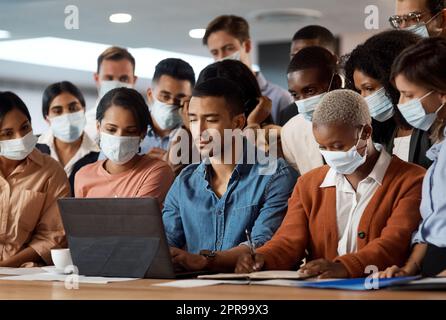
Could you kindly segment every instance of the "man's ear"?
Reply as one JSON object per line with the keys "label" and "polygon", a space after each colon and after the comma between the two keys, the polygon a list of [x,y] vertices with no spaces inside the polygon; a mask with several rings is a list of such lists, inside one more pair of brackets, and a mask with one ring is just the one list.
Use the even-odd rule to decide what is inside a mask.
{"label": "man's ear", "polygon": [[96,127],[98,135],[99,135],[100,131],[100,122],[98,121],[96,121]]}
{"label": "man's ear", "polygon": [[150,106],[154,101],[153,93],[153,89],[149,87],[146,92],[147,100],[147,101],[149,105]]}
{"label": "man's ear", "polygon": [[247,121],[246,116],[242,113],[243,114],[236,115],[233,119],[234,129],[238,129],[242,130],[245,128]]}
{"label": "man's ear", "polygon": [[252,48],[252,44],[251,39],[249,39],[245,40],[242,44],[242,45],[244,48],[246,52],[247,53],[249,54],[251,52]]}
{"label": "man's ear", "polygon": [[99,80],[100,82],[99,74],[95,72],[93,75],[93,77],[97,87],[99,88]]}
{"label": "man's ear", "polygon": [[134,80],[133,84],[135,85],[138,79],[139,78],[135,75],[133,76]]}
{"label": "man's ear", "polygon": [[46,123],[50,126],[51,123],[50,122],[48,115],[44,117],[46,118],[44,119]]}

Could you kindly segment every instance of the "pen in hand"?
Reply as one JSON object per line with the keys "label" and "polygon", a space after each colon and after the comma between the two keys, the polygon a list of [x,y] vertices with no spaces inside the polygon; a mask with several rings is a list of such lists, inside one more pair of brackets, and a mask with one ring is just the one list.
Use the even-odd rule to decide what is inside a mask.
{"label": "pen in hand", "polygon": [[[247,229],[245,229],[245,232],[247,239],[250,250],[251,256],[255,264],[256,259],[255,260],[256,251],[255,253],[255,248],[251,239],[250,233],[249,233]],[[256,270],[256,268],[254,264],[254,270]]]}

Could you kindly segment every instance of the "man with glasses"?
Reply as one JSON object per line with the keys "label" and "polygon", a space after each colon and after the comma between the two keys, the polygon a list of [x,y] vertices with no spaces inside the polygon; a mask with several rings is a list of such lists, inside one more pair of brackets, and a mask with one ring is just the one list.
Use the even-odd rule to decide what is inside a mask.
{"label": "man with glasses", "polygon": [[446,17],[445,0],[396,0],[396,14],[390,17],[389,21],[392,27],[396,29],[404,29],[415,33],[423,37],[436,36],[441,36],[446,37]]}

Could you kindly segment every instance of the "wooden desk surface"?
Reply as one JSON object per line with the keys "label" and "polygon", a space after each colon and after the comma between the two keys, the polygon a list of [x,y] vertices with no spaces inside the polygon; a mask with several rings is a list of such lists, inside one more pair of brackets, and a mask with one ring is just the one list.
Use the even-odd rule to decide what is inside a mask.
{"label": "wooden desk surface", "polygon": [[142,300],[158,299],[163,300],[230,300],[247,299],[258,300],[265,299],[269,300],[310,299],[315,300],[330,299],[373,300],[377,299],[390,300],[399,299],[404,300],[409,299],[413,300],[446,299],[446,292],[437,292],[393,291],[383,290],[364,292],[312,289],[250,285],[223,285],[183,289],[152,286],[152,284],[166,282],[166,280],[154,280],[146,279],[126,282],[103,284],[79,284],[79,289],[66,289],[63,282],[23,281],[10,281],[0,280],[0,299],[15,299],[26,300],[30,299],[49,300],[74,300],[78,299],[113,300],[121,299]]}

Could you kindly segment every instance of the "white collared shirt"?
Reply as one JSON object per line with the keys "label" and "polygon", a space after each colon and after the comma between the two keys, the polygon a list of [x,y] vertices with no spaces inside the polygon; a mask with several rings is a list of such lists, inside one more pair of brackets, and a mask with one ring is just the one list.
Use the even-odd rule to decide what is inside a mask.
{"label": "white collared shirt", "polygon": [[402,160],[407,162],[409,158],[409,154],[410,146],[411,135],[407,135],[409,136],[400,137],[396,137],[394,140],[394,144],[393,153],[397,156]]}
{"label": "white collared shirt", "polygon": [[291,119],[281,128],[281,140],[284,156],[288,163],[302,175],[313,169],[321,166],[324,164],[322,156],[319,149],[319,144],[317,143],[313,134],[312,126],[312,122],[305,119],[302,114],[298,114]]}
{"label": "white collared shirt", "polygon": [[[79,149],[66,165],[65,164],[64,170],[69,178],[72,172],[73,167],[77,162],[88,154],[92,152],[99,152],[100,150],[96,143],[84,132],[81,145]],[[55,148],[54,141],[54,136],[52,133],[51,129],[49,129],[40,136],[38,140],[38,144],[44,144],[48,146],[50,150],[50,156],[56,160],[60,163],[60,161]]]}
{"label": "white collared shirt", "polygon": [[358,229],[363,213],[378,187],[382,185],[382,181],[391,161],[391,155],[384,150],[381,145],[375,144],[375,146],[380,153],[380,155],[373,169],[368,176],[359,182],[356,192],[343,174],[340,174],[330,168],[320,188],[331,187],[336,187],[336,214],[339,239],[338,246],[338,254],[343,255],[356,252],[357,248]]}

